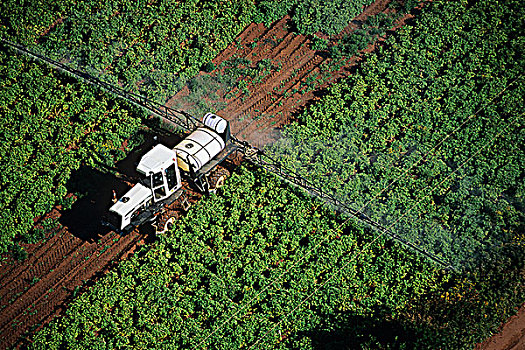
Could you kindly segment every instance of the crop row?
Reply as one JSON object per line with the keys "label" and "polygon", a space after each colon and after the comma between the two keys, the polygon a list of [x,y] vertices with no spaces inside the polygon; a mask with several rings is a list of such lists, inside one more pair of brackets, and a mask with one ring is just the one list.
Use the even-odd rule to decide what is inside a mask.
{"label": "crop row", "polygon": [[500,6],[488,0],[471,7],[459,3],[437,2],[425,9],[412,25],[407,25],[386,40],[380,51],[366,56],[366,62],[344,82],[332,86],[328,95],[300,116],[301,122],[285,129],[285,138],[268,150],[283,163],[320,186],[330,190],[397,234],[446,260],[458,269],[472,269],[499,254],[499,250],[517,234],[523,221],[523,203],[525,155],[520,147],[524,142],[523,121],[525,88],[523,72],[523,47],[518,40],[508,39],[524,36],[519,24],[525,17],[524,9],[520,2],[512,1]]}
{"label": "crop row", "polygon": [[110,166],[134,145],[130,142],[123,148],[124,141],[134,134],[142,120],[124,108],[118,102],[109,99],[93,88],[67,79],[48,69],[3,51],[0,55],[0,73],[3,83],[0,92],[1,129],[0,164],[1,170],[0,223],[2,230],[0,237],[0,253],[7,252],[15,237],[27,242],[35,242],[44,237],[43,231],[32,231],[34,219],[46,214],[57,204],[68,204],[66,185],[72,173],[79,169],[82,163],[93,166]]}

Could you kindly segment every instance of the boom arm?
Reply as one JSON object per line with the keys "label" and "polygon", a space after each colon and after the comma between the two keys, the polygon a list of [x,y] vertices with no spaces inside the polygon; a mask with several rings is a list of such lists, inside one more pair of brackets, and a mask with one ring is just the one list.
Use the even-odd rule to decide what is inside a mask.
{"label": "boom arm", "polygon": [[[385,234],[409,248],[423,255],[447,269],[454,269],[449,264],[420,248],[416,245],[400,237],[366,215],[351,208],[350,204],[338,200],[332,195],[315,186],[307,180],[296,174],[256,147],[243,140],[231,136],[231,142],[235,144],[247,160],[260,167],[280,177],[284,180],[329,203],[341,212],[354,217],[381,234]],[[171,121],[184,130],[191,131],[205,124],[198,119],[186,112],[171,108],[150,100],[143,96],[126,91],[106,83],[86,73],[67,66],[49,58],[29,50],[22,46],[4,39],[0,38],[3,43],[18,52],[44,62],[55,68],[99,87],[141,108],[158,117]]]}

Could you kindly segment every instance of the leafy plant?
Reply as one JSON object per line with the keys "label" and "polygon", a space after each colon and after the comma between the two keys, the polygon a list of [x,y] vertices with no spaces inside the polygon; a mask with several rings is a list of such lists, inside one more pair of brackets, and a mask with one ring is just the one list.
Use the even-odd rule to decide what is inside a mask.
{"label": "leafy plant", "polygon": [[[448,261],[458,269],[471,269],[498,255],[500,250],[520,229],[523,186],[522,182],[525,156],[519,146],[524,141],[520,131],[524,90],[521,68],[523,64],[523,45],[505,38],[520,36],[517,22],[525,16],[517,1],[494,7],[490,0],[469,8],[461,4],[436,3],[420,15],[413,26],[405,26],[387,39],[382,51],[366,56],[366,62],[344,82],[332,86],[328,95],[319,103],[312,106],[300,117],[301,122],[285,129],[285,138],[267,150],[286,165],[322,188],[331,191],[398,235]],[[489,23],[502,23],[494,27]]]}
{"label": "leafy plant", "polygon": [[[48,69],[3,51],[0,57],[0,74],[2,81],[0,108],[2,115],[0,127],[3,131],[0,152],[0,166],[2,170],[0,201],[0,222],[3,228],[0,238],[0,252],[6,252],[14,241],[36,242],[58,225],[55,219],[41,220],[34,229],[34,219],[46,214],[56,205],[62,204],[69,205],[74,201],[68,195],[66,184],[72,172],[83,162],[97,167],[101,164],[112,164],[122,157],[121,148],[125,140],[131,137],[138,128],[141,119],[131,114],[118,103],[97,92],[93,88],[72,82]],[[17,249],[15,254],[23,257],[23,248]]]}
{"label": "leafy plant", "polygon": [[318,50],[321,51],[327,49],[329,41],[327,39],[321,38],[315,35],[312,38],[312,44],[311,48],[314,50]]}
{"label": "leafy plant", "polygon": [[338,0],[327,2],[319,0],[307,0],[298,2],[293,18],[294,23],[297,27],[299,32],[303,34],[312,34],[319,32],[331,35],[339,34],[351,21],[355,17],[362,12],[363,6],[369,5],[372,1],[368,0],[350,1]]}

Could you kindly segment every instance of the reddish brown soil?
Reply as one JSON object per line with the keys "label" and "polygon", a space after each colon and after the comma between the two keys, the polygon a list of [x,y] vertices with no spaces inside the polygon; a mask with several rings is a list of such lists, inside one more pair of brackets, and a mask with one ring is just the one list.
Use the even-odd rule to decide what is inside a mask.
{"label": "reddish brown soil", "polygon": [[509,318],[505,324],[501,328],[499,333],[493,336],[482,343],[477,345],[475,349],[478,350],[525,350],[525,302],[520,308],[517,314]]}
{"label": "reddish brown soil", "polygon": [[[233,97],[227,98],[225,91],[218,91],[221,101],[228,105],[217,113],[228,119],[231,123],[232,133],[241,139],[245,139],[253,145],[259,147],[272,143],[279,138],[283,125],[289,124],[293,120],[295,115],[318,98],[319,92],[325,89],[331,84],[351,74],[352,68],[363,58],[356,56],[337,62],[328,56],[327,52],[314,51],[311,47],[312,43],[308,37],[288,31],[292,21],[288,16],[276,22],[269,29],[261,24],[250,24],[236,40],[212,61],[218,66],[232,58],[244,58],[251,61],[251,66],[255,67],[263,60],[271,60],[274,66],[279,68],[274,69],[261,80],[256,82],[251,78],[244,78],[248,83],[249,96],[237,90]],[[369,6],[347,26],[341,34],[331,37],[319,35],[334,43],[345,35],[358,28],[358,23],[364,21],[369,16],[383,12],[388,13],[393,11],[387,7],[391,0],[378,0]],[[172,97],[167,105],[185,105],[184,99],[190,92],[187,88]],[[400,18],[391,29],[397,29],[413,16],[408,14]],[[364,52],[370,52],[386,38],[382,37],[368,47]],[[222,74],[218,69],[208,74],[215,75]],[[207,74],[201,71],[201,75]]]}
{"label": "reddish brown soil", "polygon": [[126,251],[133,249],[145,236],[135,231],[122,237],[112,231],[95,242],[88,242],[74,236],[64,227],[49,233],[49,237],[40,244],[28,246],[28,258],[20,262],[9,259],[3,263],[0,269],[1,280],[0,285],[0,335],[0,348],[6,348],[18,344],[22,341],[21,336],[47,322],[62,311],[65,307],[65,302],[72,297],[83,284],[96,276],[114,261],[118,260]]}

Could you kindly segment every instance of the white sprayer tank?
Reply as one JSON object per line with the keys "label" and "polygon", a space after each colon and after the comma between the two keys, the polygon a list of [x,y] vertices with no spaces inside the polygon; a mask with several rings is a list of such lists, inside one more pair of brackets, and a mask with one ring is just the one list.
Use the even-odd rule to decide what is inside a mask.
{"label": "white sprayer tank", "polygon": [[193,168],[193,171],[197,172],[199,170],[214,157],[224,149],[225,145],[224,140],[217,133],[210,129],[201,127],[197,129],[177,145],[173,148],[177,153],[178,164],[179,168],[186,172],[190,172],[189,162]]}
{"label": "white sprayer tank", "polygon": [[214,130],[218,133],[220,134],[224,132],[227,126],[228,122],[224,119],[212,113],[208,113],[204,116],[203,121],[203,123],[210,128]]}

